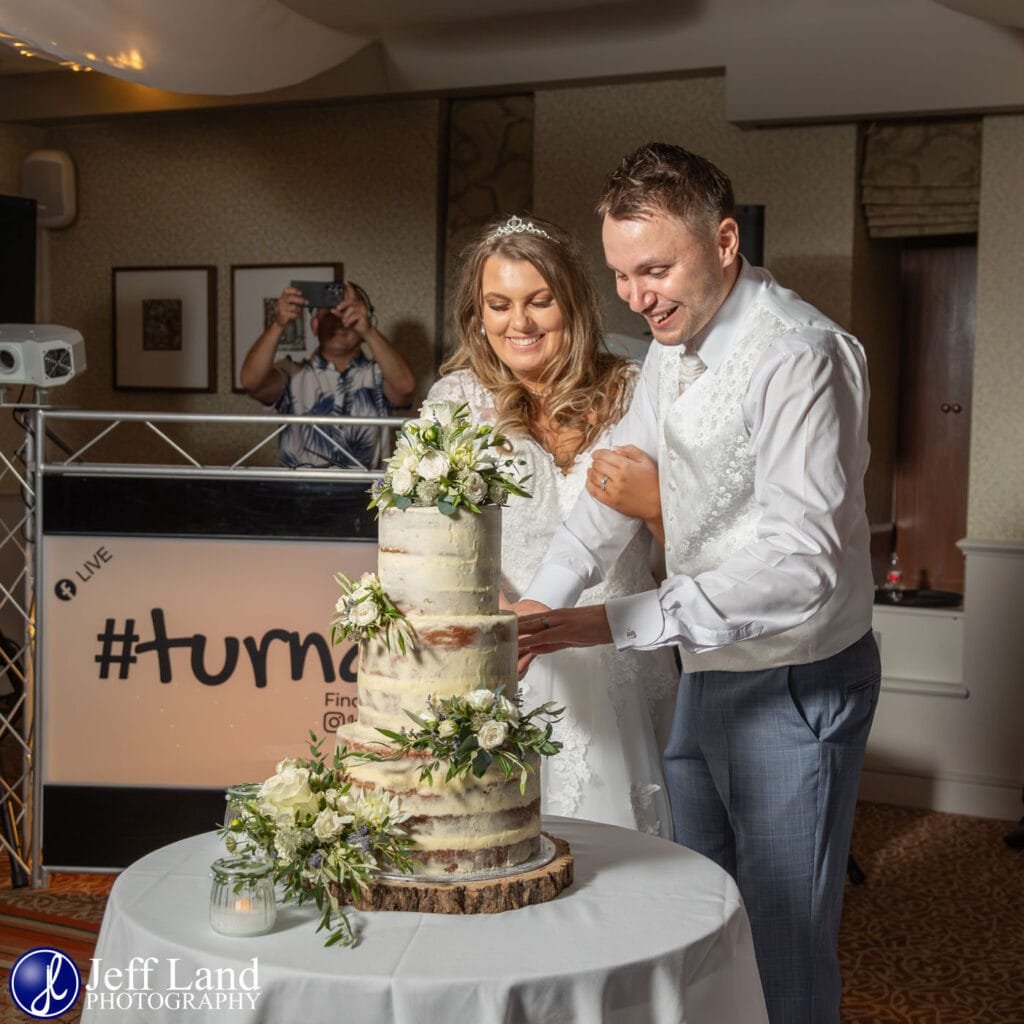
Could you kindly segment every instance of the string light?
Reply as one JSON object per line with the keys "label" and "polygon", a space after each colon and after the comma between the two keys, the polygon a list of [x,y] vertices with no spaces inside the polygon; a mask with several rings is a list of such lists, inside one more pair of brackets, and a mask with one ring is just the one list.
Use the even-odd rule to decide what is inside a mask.
{"label": "string light", "polygon": [[[90,66],[75,60],[60,60],[53,55],[36,51],[30,48],[30,44],[7,33],[0,31],[0,40],[4,41],[22,57],[40,59],[75,72],[90,72],[94,69]],[[113,67],[141,69],[144,65],[138,51],[132,51],[130,54],[106,58]],[[83,55],[89,60],[94,61],[98,58],[92,53]],[[55,40],[49,43],[56,49],[59,45]]]}

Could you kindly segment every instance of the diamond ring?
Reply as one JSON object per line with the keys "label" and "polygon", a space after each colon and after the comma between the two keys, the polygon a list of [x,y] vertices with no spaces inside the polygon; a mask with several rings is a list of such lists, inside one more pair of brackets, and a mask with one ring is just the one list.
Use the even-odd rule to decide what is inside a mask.
{"label": "diamond ring", "polygon": [[546,630],[550,628],[550,623],[549,618],[545,616],[541,618],[541,624],[543,629]]}
{"label": "diamond ring", "polygon": [[598,486],[602,491],[605,490],[609,478],[606,474],[600,482]]}

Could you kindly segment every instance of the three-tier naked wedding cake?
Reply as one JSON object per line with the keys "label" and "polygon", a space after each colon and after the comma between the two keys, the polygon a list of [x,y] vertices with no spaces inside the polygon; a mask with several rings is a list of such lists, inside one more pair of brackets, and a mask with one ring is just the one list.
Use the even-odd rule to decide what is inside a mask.
{"label": "three-tier naked wedding cake", "polygon": [[517,699],[517,635],[515,614],[499,611],[501,556],[501,506],[511,494],[529,497],[507,440],[490,425],[470,423],[466,404],[442,401],[424,404],[419,418],[404,423],[383,477],[370,492],[379,512],[378,575],[365,574],[357,583],[337,574],[344,593],[332,622],[333,638],[359,639],[358,720],[338,729],[339,747],[346,750],[347,779],[353,789],[397,808],[412,844],[409,855],[414,875],[447,878],[506,870],[535,861],[543,845],[540,830],[540,755],[552,755],[560,748],[551,731],[561,712],[548,704],[523,714]]}
{"label": "three-tier naked wedding cake", "polygon": [[[478,513],[463,511],[443,516],[434,508],[387,509],[380,517],[378,573],[381,585],[397,608],[405,614],[414,636],[414,648],[405,654],[379,636],[360,641],[359,720],[338,729],[339,742],[352,751],[387,752],[387,743],[378,728],[399,732],[412,726],[407,711],[425,712],[429,702],[487,688],[513,696],[517,683],[516,616],[499,610],[501,508],[491,504]],[[540,840],[539,758],[534,754],[524,793],[518,775],[508,779],[493,769],[479,778],[470,773],[447,782],[440,773],[427,782],[419,778],[425,756],[414,752],[393,760],[353,764],[348,770],[353,786],[400,798],[402,809],[411,815],[405,824],[414,840],[412,856],[416,872],[456,874],[517,865],[536,857]]]}

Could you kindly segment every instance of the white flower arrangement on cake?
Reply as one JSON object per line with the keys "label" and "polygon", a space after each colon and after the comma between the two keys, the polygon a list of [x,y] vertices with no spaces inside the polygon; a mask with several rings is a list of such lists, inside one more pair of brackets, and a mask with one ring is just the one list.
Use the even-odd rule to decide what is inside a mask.
{"label": "white flower arrangement on cake", "polygon": [[369,507],[381,510],[393,507],[403,510],[412,507],[436,507],[442,514],[452,515],[461,507],[478,514],[486,504],[504,504],[510,494],[526,497],[532,496],[522,486],[526,478],[521,475],[520,468],[524,463],[511,456],[508,439],[487,424],[471,424],[467,404],[448,401],[426,402],[420,409],[420,418],[406,421],[398,435],[394,454],[388,462],[384,477],[373,484]]}
{"label": "white flower arrangement on cake", "polygon": [[418,726],[417,730],[397,732],[383,728],[376,730],[393,742],[387,755],[360,752],[357,756],[379,761],[396,759],[412,752],[427,753],[431,759],[421,767],[420,778],[431,784],[434,774],[446,763],[445,782],[470,774],[480,778],[493,766],[508,780],[520,774],[520,792],[525,792],[528,775],[533,769],[526,757],[531,753],[546,756],[555,755],[562,747],[562,743],[552,738],[553,725],[560,720],[564,710],[550,701],[523,714],[518,698],[511,700],[501,695],[500,687],[494,691],[483,688],[437,701],[428,697],[426,712],[420,714],[405,712]]}
{"label": "white flower arrangement on cake", "polygon": [[332,644],[348,639],[357,641],[381,635],[389,651],[394,643],[403,654],[415,646],[414,633],[405,615],[394,605],[383,588],[375,573],[364,572],[357,582],[339,571],[334,577],[343,591],[336,604],[334,617],[330,621]]}
{"label": "white flower arrangement on cake", "polygon": [[345,778],[347,751],[336,751],[332,764],[325,763],[316,735],[311,732],[310,759],[288,758],[278,763],[275,774],[262,783],[258,796],[244,804],[229,825],[220,830],[230,851],[242,855],[268,855],[274,862],[274,882],[283,886],[283,899],[300,905],[312,899],[322,915],[317,931],[326,929],[330,933],[325,945],[354,945],[358,938],[340,905],[339,892],[356,896],[380,869],[412,871],[408,855],[412,842],[401,825],[408,817],[397,797],[386,799],[372,793],[353,794]]}

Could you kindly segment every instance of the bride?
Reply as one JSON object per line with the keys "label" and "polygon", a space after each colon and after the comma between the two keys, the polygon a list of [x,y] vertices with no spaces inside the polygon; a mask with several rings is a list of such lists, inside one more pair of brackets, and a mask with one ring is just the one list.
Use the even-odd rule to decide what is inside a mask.
{"label": "bride", "polygon": [[[427,399],[467,402],[473,419],[497,424],[511,439],[530,476],[526,483],[533,498],[511,497],[503,512],[502,589],[505,602],[515,602],[529,583],[552,537],[584,488],[620,512],[643,519],[656,537],[662,532],[655,464],[637,449],[606,450],[608,433],[627,408],[639,367],[601,350],[602,327],[597,295],[575,241],[553,223],[514,217],[486,231],[464,251],[454,300],[458,342]],[[564,745],[561,753],[544,764],[542,811],[599,821],[673,838],[670,813],[662,775],[659,738],[670,724],[678,672],[669,651],[621,652],[601,647],[544,655],[533,662],[520,685],[526,708],[551,700],[567,709],[554,734]],[[600,603],[611,597],[651,589],[651,533],[642,528],[602,583],[584,592],[579,604]]]}

